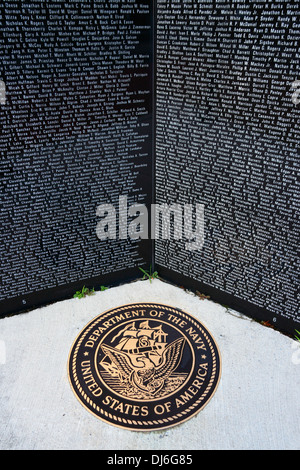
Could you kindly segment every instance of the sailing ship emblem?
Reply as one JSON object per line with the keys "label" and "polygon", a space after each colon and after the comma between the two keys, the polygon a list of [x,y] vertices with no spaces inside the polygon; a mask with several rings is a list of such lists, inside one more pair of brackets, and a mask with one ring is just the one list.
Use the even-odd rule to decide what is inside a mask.
{"label": "sailing ship emblem", "polygon": [[110,344],[101,344],[102,358],[99,364],[99,370],[102,380],[115,392],[126,398],[145,400],[152,398],[160,398],[173,392],[183,385],[188,374],[178,372],[177,370],[181,362],[186,340],[181,336],[168,344],[168,335],[163,329],[163,325],[152,322],[148,321],[133,322],[123,328],[115,335]]}

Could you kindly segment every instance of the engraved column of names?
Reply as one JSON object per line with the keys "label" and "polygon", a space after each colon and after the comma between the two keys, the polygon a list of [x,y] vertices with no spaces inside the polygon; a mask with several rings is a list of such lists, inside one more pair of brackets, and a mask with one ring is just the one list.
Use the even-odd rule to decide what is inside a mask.
{"label": "engraved column of names", "polygon": [[201,252],[188,253],[179,242],[157,242],[156,259],[158,264],[228,293],[289,319],[296,319],[299,314],[298,286],[299,280],[299,254],[297,248],[299,241],[299,153],[299,108],[292,101],[292,84],[299,76],[299,58],[297,51],[299,36],[299,18],[297,2],[233,1],[190,1],[178,2],[158,0],[157,55],[157,202],[205,203],[205,245]]}
{"label": "engraved column of names", "polygon": [[143,263],[137,242],[108,243],[99,241],[96,236],[96,207],[103,203],[117,204],[119,195],[126,194],[131,201],[144,203],[149,196],[151,185],[140,179],[140,174],[151,172],[152,113],[151,90],[151,14],[150,2],[87,0],[83,2],[66,1],[8,0],[0,5],[0,77],[7,85],[7,104],[0,107],[1,130],[0,134],[2,202],[1,223],[1,262],[3,273],[1,300],[35,291],[130,268]]}

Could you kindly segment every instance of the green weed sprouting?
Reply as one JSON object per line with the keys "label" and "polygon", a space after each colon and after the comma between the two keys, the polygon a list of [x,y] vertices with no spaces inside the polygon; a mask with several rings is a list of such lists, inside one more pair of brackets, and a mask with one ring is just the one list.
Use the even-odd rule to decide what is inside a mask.
{"label": "green weed sprouting", "polygon": [[85,296],[90,296],[95,294],[95,290],[94,288],[92,289],[86,288],[84,285],[81,291],[77,291],[74,295],[73,298],[76,298],[81,299],[87,297]]}
{"label": "green weed sprouting", "polygon": [[143,274],[144,274],[143,279],[144,280],[148,278],[150,280],[150,284],[151,283],[153,279],[158,279],[158,272],[156,271],[152,273],[152,265],[150,265],[150,269],[149,272],[143,269],[144,268],[139,268]]}

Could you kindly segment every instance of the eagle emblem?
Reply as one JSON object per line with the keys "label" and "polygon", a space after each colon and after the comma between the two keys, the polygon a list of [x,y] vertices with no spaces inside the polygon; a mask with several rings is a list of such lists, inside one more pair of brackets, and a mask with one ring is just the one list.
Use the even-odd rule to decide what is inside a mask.
{"label": "eagle emblem", "polygon": [[146,399],[160,397],[172,392],[182,385],[185,380],[187,374],[178,372],[177,370],[182,360],[183,353],[186,339],[181,337],[168,344],[167,339],[168,335],[164,333],[161,326],[151,328],[148,321],[140,324],[138,328],[133,324],[123,330],[114,338],[113,342],[118,338],[120,338],[116,347],[102,343],[101,348],[104,356],[100,363],[102,371],[101,375],[103,380],[115,391],[125,397],[139,399]]}

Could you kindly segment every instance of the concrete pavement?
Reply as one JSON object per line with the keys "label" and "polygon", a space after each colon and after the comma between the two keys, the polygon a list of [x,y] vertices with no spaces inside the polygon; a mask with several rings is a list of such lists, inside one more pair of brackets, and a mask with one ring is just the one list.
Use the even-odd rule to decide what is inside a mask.
{"label": "concrete pavement", "polygon": [[[276,331],[265,327],[234,311],[225,308],[209,300],[200,300],[197,296],[159,280],[139,281],[107,290],[81,300],[72,299],[57,303],[22,314],[0,320],[0,449],[53,450],[99,449],[108,450],[193,450],[300,449],[300,344]],[[68,381],[67,366],[69,352],[75,338],[88,322],[106,310],[135,302],[159,302],[183,309],[200,320],[209,330],[218,344],[222,358],[222,376],[216,394],[205,408],[196,416],[179,426],[166,430],[147,433],[129,431],[115,427],[101,421],[86,411],[73,394]]]}

